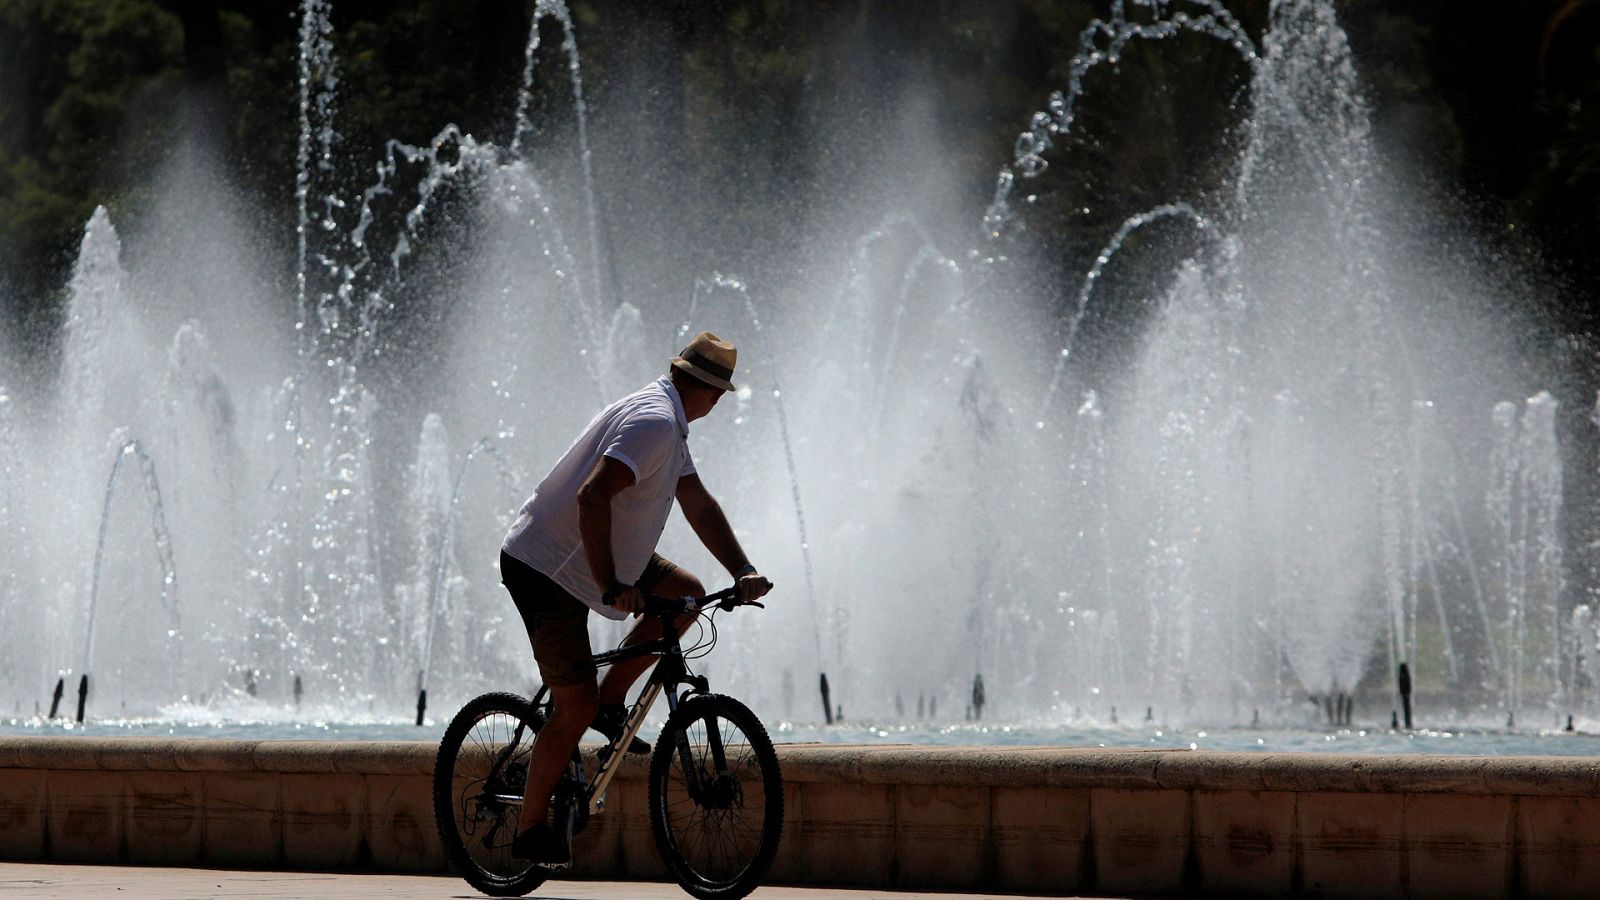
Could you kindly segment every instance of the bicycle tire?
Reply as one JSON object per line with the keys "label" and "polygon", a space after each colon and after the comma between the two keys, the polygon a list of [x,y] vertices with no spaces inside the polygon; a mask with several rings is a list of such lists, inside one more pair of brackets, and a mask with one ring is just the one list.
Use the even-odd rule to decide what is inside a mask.
{"label": "bicycle tire", "polygon": [[[701,900],[737,900],[757,887],[774,859],[782,833],[784,815],[782,779],[777,756],[764,726],[748,708],[732,697],[708,693],[687,699],[669,718],[653,750],[649,776],[650,825],[662,861],[684,890]],[[713,729],[722,743],[726,765],[724,773],[716,773],[716,754],[709,737]],[[691,788],[683,766],[685,753],[696,772],[700,796]],[[679,736],[688,740],[680,753]]]}
{"label": "bicycle tire", "polygon": [[[546,717],[525,698],[512,693],[496,692],[478,696],[462,707],[446,729],[436,757],[433,781],[434,812],[441,842],[452,868],[473,887],[490,896],[523,896],[540,886],[550,874],[544,867],[510,857],[510,844],[516,834],[525,784],[527,756]],[[514,795],[519,800],[515,804],[501,798]]]}

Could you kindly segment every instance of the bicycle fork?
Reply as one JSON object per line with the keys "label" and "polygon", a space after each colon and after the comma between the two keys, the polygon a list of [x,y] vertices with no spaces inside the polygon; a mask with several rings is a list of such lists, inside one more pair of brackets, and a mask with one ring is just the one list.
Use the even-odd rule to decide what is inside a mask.
{"label": "bicycle fork", "polygon": [[[694,761],[687,731],[679,731],[677,735],[677,749],[680,765],[684,773],[686,791],[697,804],[705,807],[715,801],[712,788],[728,770],[724,745],[716,717],[707,717],[705,721],[706,729],[706,741],[712,757],[712,771],[708,773],[701,771]],[[707,784],[702,779],[703,775],[710,776],[711,783]]]}

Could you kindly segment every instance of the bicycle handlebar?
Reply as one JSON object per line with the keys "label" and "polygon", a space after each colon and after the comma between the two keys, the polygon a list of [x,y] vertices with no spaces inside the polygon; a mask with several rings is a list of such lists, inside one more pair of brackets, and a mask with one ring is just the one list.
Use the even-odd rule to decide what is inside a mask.
{"label": "bicycle handlebar", "polygon": [[[702,597],[687,596],[678,598],[667,598],[649,594],[644,595],[644,608],[640,611],[648,614],[677,615],[691,608],[700,609],[715,606],[725,611],[730,610],[738,606],[753,606],[764,609],[764,604],[757,601],[741,601],[737,584]],[[612,606],[616,602],[614,597],[602,596],[603,605]],[[768,581],[769,591],[773,583]]]}

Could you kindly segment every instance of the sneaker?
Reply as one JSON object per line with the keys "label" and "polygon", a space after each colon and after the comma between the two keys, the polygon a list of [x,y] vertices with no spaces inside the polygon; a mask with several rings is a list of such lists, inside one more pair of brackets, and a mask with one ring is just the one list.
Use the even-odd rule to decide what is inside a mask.
{"label": "sneaker", "polygon": [[571,860],[570,848],[561,832],[547,824],[541,823],[520,832],[514,839],[511,846],[511,855],[519,860],[549,865],[568,864]]}
{"label": "sneaker", "polygon": [[[621,704],[602,705],[590,727],[614,743],[624,730],[628,711],[625,705]],[[632,754],[648,754],[651,749],[650,745],[635,735],[626,751]]]}

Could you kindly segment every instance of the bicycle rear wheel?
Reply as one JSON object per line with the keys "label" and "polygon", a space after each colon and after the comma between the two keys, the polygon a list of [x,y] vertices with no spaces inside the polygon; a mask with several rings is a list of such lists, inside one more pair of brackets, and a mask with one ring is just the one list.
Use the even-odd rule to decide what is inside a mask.
{"label": "bicycle rear wheel", "polygon": [[537,888],[550,873],[546,868],[512,857],[511,844],[518,830],[530,753],[547,715],[523,697],[508,693],[489,693],[470,700],[453,718],[442,739],[436,759],[433,787],[436,821],[445,853],[453,868],[473,887],[492,896],[521,896]]}
{"label": "bicycle rear wheel", "polygon": [[701,695],[685,701],[669,719],[653,751],[650,770],[649,799],[652,831],[663,862],[688,894],[706,900],[734,900],[751,892],[765,875],[777,851],[783,824],[783,790],[777,755],[764,727],[750,710],[730,696]]}

